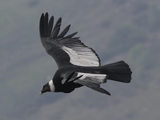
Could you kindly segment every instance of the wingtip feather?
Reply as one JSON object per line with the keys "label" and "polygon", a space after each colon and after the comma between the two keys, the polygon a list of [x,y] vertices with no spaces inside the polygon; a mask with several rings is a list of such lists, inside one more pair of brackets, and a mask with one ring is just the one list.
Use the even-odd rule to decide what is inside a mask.
{"label": "wingtip feather", "polygon": [[[65,36],[69,30],[71,26],[71,24],[70,24],[59,34],[61,24],[62,20],[61,16],[57,21],[55,25],[54,24],[54,15],[53,17],[52,15],[50,19],[48,18],[49,16],[48,12],[45,13],[42,13],[40,19],[39,27],[40,29],[40,35],[41,39],[43,37],[50,37],[55,39],[56,38],[64,38],[64,39],[68,38],[79,39],[79,37],[73,37],[79,32],[75,32],[69,35]],[[54,26],[54,27],[53,29],[53,24]]]}
{"label": "wingtip feather", "polygon": [[42,13],[40,19],[39,25],[40,29],[40,37],[43,37],[44,35],[44,28],[43,30],[44,24],[44,13]]}
{"label": "wingtip feather", "polygon": [[60,34],[58,37],[58,38],[62,38],[66,35],[69,30],[71,25],[69,24]]}
{"label": "wingtip feather", "polygon": [[48,36],[52,35],[51,34],[54,22],[54,17],[52,16],[49,21],[48,26]]}

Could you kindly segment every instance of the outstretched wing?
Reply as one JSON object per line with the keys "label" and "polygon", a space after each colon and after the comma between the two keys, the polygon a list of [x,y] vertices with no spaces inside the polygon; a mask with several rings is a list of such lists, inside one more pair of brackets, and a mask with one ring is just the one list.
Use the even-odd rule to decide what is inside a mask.
{"label": "outstretched wing", "polygon": [[61,18],[58,19],[53,29],[54,17],[52,16],[49,21],[48,19],[48,13],[44,14],[41,15],[40,22],[40,36],[42,44],[46,50],[48,54],[52,56],[56,62],[59,68],[61,68],[69,65],[84,66],[100,66],[100,60],[98,56],[93,49],[88,47],[81,42],[78,37],[73,37],[78,33],[76,32],[71,34],[67,36],[65,36],[69,30],[70,26],[69,24],[60,34],[59,34],[61,23]]}
{"label": "outstretched wing", "polygon": [[[100,84],[98,84],[84,80],[78,80],[74,82],[77,83],[92,89],[99,92],[109,95],[111,95],[108,91],[100,87]],[[89,80],[89,79],[88,78],[88,80]]]}
{"label": "outstretched wing", "polygon": [[83,85],[92,89],[99,92],[104,93],[108,95],[111,95],[108,91],[100,87],[101,82],[102,83],[105,83],[107,79],[107,75],[105,74],[98,74],[86,73],[78,72],[77,77],[81,77],[73,82]]}
{"label": "outstretched wing", "polygon": [[62,77],[63,78],[62,83],[63,84],[71,82],[77,83],[81,85],[85,86],[99,92],[109,95],[111,95],[108,91],[100,87],[101,82],[102,83],[105,83],[107,79],[107,75],[105,74],[96,74],[90,73],[74,72],[69,72],[62,74],[61,78]]}

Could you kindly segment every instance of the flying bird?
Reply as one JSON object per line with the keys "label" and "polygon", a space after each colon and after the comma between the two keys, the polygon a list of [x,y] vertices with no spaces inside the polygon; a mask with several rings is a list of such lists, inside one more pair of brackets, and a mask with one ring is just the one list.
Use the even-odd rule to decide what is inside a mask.
{"label": "flying bird", "polygon": [[42,13],[39,26],[41,42],[46,51],[49,55],[53,57],[58,66],[58,69],[55,74],[53,78],[49,82],[44,85],[40,93],[41,94],[45,93],[46,92],[59,92],[68,93],[72,92],[75,88],[79,88],[80,87],[85,86],[101,93],[108,94],[106,95],[111,95],[108,91],[100,87],[100,84],[105,83],[108,81],[106,80],[111,80],[125,83],[129,83],[131,80],[131,73],[132,75],[131,69],[130,69],[128,64],[123,61],[120,61],[113,63],[105,65],[101,65],[100,60],[100,59],[94,50],[86,45],[80,41],[79,37],[75,37],[76,33],[78,32],[71,33],[73,34],[66,35],[70,28],[69,24],[60,34],[60,28],[62,19],[60,17],[57,21],[54,26],[54,19],[53,15],[49,20],[48,13]]}

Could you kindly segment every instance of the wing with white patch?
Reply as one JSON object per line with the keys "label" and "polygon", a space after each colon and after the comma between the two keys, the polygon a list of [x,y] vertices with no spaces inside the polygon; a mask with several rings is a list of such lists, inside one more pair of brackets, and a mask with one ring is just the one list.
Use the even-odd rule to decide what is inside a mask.
{"label": "wing with white patch", "polygon": [[[107,75],[105,74],[99,74],[87,73],[77,72],[77,77],[79,77],[81,78],[78,79],[83,81],[84,80],[89,82],[98,84],[105,83],[106,83],[107,77]],[[81,77],[79,76],[83,76]]]}
{"label": "wing with white patch", "polygon": [[101,82],[102,83],[105,83],[107,79],[107,75],[105,74],[95,74],[87,73],[77,72],[73,72],[71,73],[66,73],[61,76],[63,77],[62,84],[63,84],[71,82],[77,83],[90,88],[96,91],[107,94],[108,95],[110,95],[110,93],[104,89],[100,87]]}
{"label": "wing with white patch", "polygon": [[90,80],[85,81],[87,80],[77,80],[75,81],[74,82],[82,85],[90,88],[96,91],[107,94],[107,95],[111,95],[108,91],[100,87],[100,84],[95,83],[91,82],[90,81]]}
{"label": "wing with white patch", "polygon": [[52,56],[55,60],[59,68],[61,68],[69,65],[84,66],[100,66],[100,60],[98,56],[95,51],[91,48],[88,47],[81,42],[78,37],[72,37],[78,33],[76,32],[71,34],[67,36],[65,36],[69,30],[70,26],[69,24],[60,34],[59,34],[61,23],[61,18],[59,18],[54,27],[53,29],[53,24],[54,20],[53,16],[51,17],[49,21],[48,20],[48,13],[47,13],[44,15],[43,13],[40,19],[40,35],[42,44],[46,50],[48,54]]}
{"label": "wing with white patch", "polygon": [[93,83],[97,84],[106,83],[107,79],[107,75],[105,74],[99,74],[89,73],[75,72],[67,71],[69,72],[66,72],[62,74],[61,75],[62,79],[63,77],[62,84],[68,82],[73,82],[78,80],[82,80],[83,82],[83,80]]}
{"label": "wing with white patch", "polygon": [[[90,88],[96,91],[107,94],[108,95],[110,95],[110,93],[104,89],[100,87],[101,82],[102,83],[105,83],[107,79],[107,75],[105,74],[98,74],[84,73],[79,72],[77,75],[77,77],[80,77],[79,79],[75,80],[74,82],[85,86]],[[81,77],[79,76],[83,76]]]}

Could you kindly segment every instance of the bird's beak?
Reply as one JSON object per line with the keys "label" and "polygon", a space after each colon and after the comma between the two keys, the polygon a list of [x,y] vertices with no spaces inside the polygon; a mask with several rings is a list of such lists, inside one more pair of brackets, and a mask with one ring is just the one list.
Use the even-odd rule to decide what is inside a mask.
{"label": "bird's beak", "polygon": [[42,92],[40,92],[40,95],[42,95]]}

